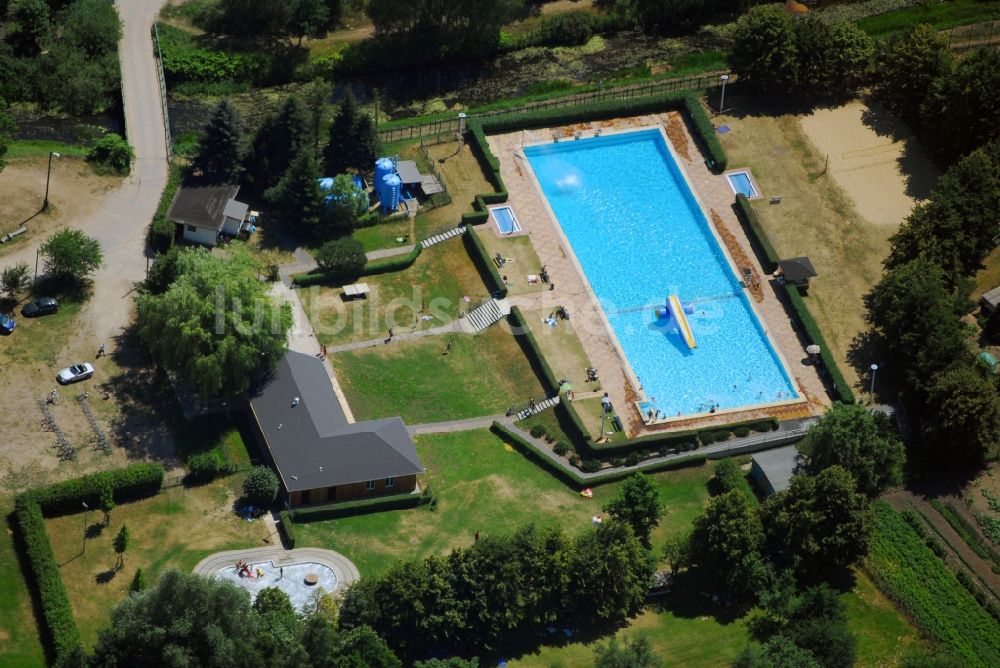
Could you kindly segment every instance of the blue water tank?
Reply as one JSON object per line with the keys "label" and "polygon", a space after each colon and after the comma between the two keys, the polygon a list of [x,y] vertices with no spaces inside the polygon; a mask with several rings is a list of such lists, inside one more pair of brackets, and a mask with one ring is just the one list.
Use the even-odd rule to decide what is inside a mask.
{"label": "blue water tank", "polygon": [[353,177],[353,182],[354,186],[360,190],[364,190],[365,186],[363,178],[360,175],[356,174]]}
{"label": "blue water tank", "polygon": [[380,198],[383,212],[388,213],[396,210],[399,203],[402,184],[400,177],[394,174],[386,174],[381,181],[382,185]]}
{"label": "blue water tank", "polygon": [[335,180],[331,177],[325,177],[317,179],[320,189],[324,191],[331,191]]}
{"label": "blue water tank", "polygon": [[395,172],[395,163],[390,157],[380,157],[375,164],[374,181],[376,189],[380,188],[384,177]]}

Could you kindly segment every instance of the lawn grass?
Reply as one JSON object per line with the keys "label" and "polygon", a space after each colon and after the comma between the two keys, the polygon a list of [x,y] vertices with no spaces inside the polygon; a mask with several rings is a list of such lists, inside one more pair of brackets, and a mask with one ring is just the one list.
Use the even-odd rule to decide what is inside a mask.
{"label": "lawn grass", "polygon": [[[298,293],[319,342],[328,346],[351,342],[385,338],[390,325],[396,334],[439,326],[453,321],[460,313],[489,298],[487,290],[458,237],[429,248],[421,253],[413,265],[402,271],[364,277],[371,291],[366,299],[343,302],[341,288],[315,287],[298,289]],[[424,315],[431,315],[431,320],[423,320]]]}
{"label": "lawn grass", "polygon": [[915,628],[909,623],[863,571],[854,570],[855,582],[853,590],[841,595],[850,629],[857,636],[858,666],[896,666],[908,648],[915,644],[924,644]]}
{"label": "lawn grass", "polygon": [[[511,532],[531,522],[543,525],[557,523],[572,534],[584,529],[618,490],[619,482],[594,488],[594,499],[584,499],[487,430],[429,435],[416,437],[417,451],[427,471],[426,480],[438,501],[434,509],[426,505],[415,509],[358,516],[336,520],[296,525],[296,547],[317,546],[337,550],[353,560],[365,577],[385,570],[394,560],[420,558],[470,544],[477,530],[484,535]],[[707,499],[711,467],[701,466],[651,476],[665,500],[666,514],[651,538],[657,554],[668,536],[686,530]]]}
{"label": "lawn grass", "polygon": [[17,325],[14,333],[0,341],[0,349],[4,358],[4,364],[0,365],[0,380],[5,377],[4,368],[9,368],[17,364],[32,364],[43,363],[49,365],[74,363],[78,360],[64,360],[58,356],[78,326],[77,317],[83,304],[77,302],[71,302],[61,299],[59,309],[55,314],[34,318],[21,317],[19,307],[13,314]]}
{"label": "lawn grass", "polygon": [[[102,513],[90,512],[86,517],[90,537],[82,554],[84,515],[76,514],[47,520],[48,533],[73,609],[74,616],[85,644],[90,648],[96,640],[98,631],[107,624],[112,607],[125,596],[136,568],[141,567],[151,584],[163,570],[172,568],[188,573],[203,557],[218,551],[263,545],[267,532],[262,522],[247,523],[232,513],[231,507],[241,491],[242,476],[236,475],[196,488],[174,487],[152,498],[119,506],[112,511],[110,526],[101,529]],[[115,573],[114,539],[123,524],[128,526],[131,538],[122,571]]]}
{"label": "lawn grass", "polygon": [[[368,227],[358,228],[350,235],[362,244],[366,252],[414,244],[415,240],[411,237],[413,225],[409,219],[401,219],[378,224]],[[400,238],[404,240],[401,242],[396,240]]]}
{"label": "lawn grass", "polygon": [[[433,422],[499,414],[515,403],[526,403],[529,397],[540,398],[545,392],[510,332],[503,326],[495,325],[475,336],[456,334],[395,341],[391,344],[334,354],[330,358],[356,419],[363,420],[399,415],[408,423]],[[453,342],[451,353],[444,355],[447,339]]]}
{"label": "lawn grass", "polygon": [[1000,247],[993,249],[983,262],[983,268],[978,271],[974,278],[975,282],[975,286],[971,299],[978,300],[982,293],[986,292],[1000,285]]}
{"label": "lawn grass", "polygon": [[[12,668],[44,666],[46,662],[39,636],[39,630],[33,616],[30,593],[15,551],[12,536],[8,531],[0,539],[0,572],[4,573],[4,577],[0,579],[0,665]],[[0,498],[0,512],[6,518],[11,511],[13,506],[11,497]]]}
{"label": "lawn grass", "polygon": [[905,31],[918,24],[925,23],[938,30],[985,21],[997,19],[1000,15],[1000,2],[993,0],[950,0],[946,2],[918,3],[911,7],[861,19],[856,23],[860,28],[874,38],[885,38]]}
{"label": "lawn grass", "polygon": [[52,152],[56,152],[63,156],[85,158],[87,154],[87,148],[81,145],[52,140],[30,139],[13,140],[8,146],[7,159],[34,156],[46,156]]}
{"label": "lawn grass", "polygon": [[[529,237],[524,235],[518,236],[504,236],[498,233],[496,225],[491,221],[477,228],[480,239],[489,256],[494,257],[498,254],[506,259],[507,263],[499,270],[502,275],[508,277],[509,295],[541,292],[549,290],[549,285],[540,282],[532,284],[528,282],[527,276],[541,274],[541,263]],[[555,308],[555,303],[546,311],[546,315]]]}

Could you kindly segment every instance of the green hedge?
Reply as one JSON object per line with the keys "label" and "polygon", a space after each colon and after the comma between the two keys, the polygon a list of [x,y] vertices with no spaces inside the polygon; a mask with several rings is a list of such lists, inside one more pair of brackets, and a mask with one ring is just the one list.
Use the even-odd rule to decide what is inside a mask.
{"label": "green hedge", "polygon": [[627,100],[611,100],[580,105],[573,107],[558,108],[526,113],[513,113],[469,121],[469,126],[473,136],[473,145],[479,142],[477,130],[483,133],[495,133],[597,120],[683,109],[687,112],[696,132],[697,137],[708,156],[706,162],[713,171],[720,172],[727,168],[727,159],[714,128],[697,95],[691,92],[680,92]]}
{"label": "green hedge", "polygon": [[280,528],[284,535],[288,549],[294,549],[296,544],[296,538],[294,524],[288,511],[279,511]]}
{"label": "green hedge", "polygon": [[850,386],[842,374],[817,324],[813,318],[797,287],[787,282],[784,287],[792,308],[795,319],[805,332],[810,343],[819,345],[821,350],[820,354],[822,363],[829,374],[833,387],[833,399],[846,403],[854,403],[855,398]]}
{"label": "green hedge", "polygon": [[157,253],[166,253],[174,244],[176,229],[176,224],[166,218],[166,214],[181,183],[182,175],[180,166],[175,162],[169,166],[167,181],[149,230],[149,243]]}
{"label": "green hedge", "polygon": [[[405,255],[395,256],[367,263],[359,276],[368,276],[394,272],[403,270],[412,266],[422,251],[422,247],[418,242],[412,251]],[[292,280],[294,287],[306,287],[314,285],[331,285],[341,284],[345,281],[354,279],[359,277],[353,275],[347,276],[314,270],[316,271],[293,275]]]}
{"label": "green hedge", "polygon": [[[596,486],[620,480],[632,475],[633,471],[618,469],[604,474],[585,477],[563,467],[541,452],[535,444],[526,438],[519,431],[514,430],[499,422],[494,421],[491,428],[493,432],[508,442],[528,458],[540,464],[554,474],[564,482],[577,489]],[[708,460],[706,456],[697,454],[651,465],[642,469],[646,474],[691,466],[699,466]]]}
{"label": "green hedge", "polygon": [[54,484],[26,492],[23,496],[30,496],[39,506],[46,516],[51,516],[79,512],[82,508],[82,503],[86,503],[92,508],[97,508],[100,504],[100,491],[105,484],[111,485],[116,503],[121,503],[154,495],[162,488],[164,469],[159,463],[140,463],[121,469],[96,473]]}
{"label": "green hedge", "polygon": [[334,519],[391,510],[407,509],[416,507],[430,502],[431,496],[423,494],[404,493],[396,495],[362,499],[292,510],[288,513],[291,521],[295,523],[304,523]]}
{"label": "green hedge", "polygon": [[740,192],[736,197],[734,209],[744,229],[765,272],[772,273],[777,270],[779,258],[760,224],[757,214],[747,197]]}
{"label": "green hedge", "polygon": [[588,450],[593,449],[593,440],[591,435],[580,416],[572,401],[562,401],[554,407],[554,409],[558,422],[572,443],[576,445],[579,451],[581,445]]}
{"label": "green hedge", "polygon": [[47,635],[53,649],[56,665],[62,658],[70,655],[81,646],[81,639],[73,617],[72,609],[64,583],[47,534],[41,508],[31,494],[20,495],[15,504],[14,518],[31,576],[37,589],[44,631]]}
{"label": "green hedge", "polygon": [[477,268],[485,285],[492,296],[498,298],[507,297],[507,288],[492,257],[487,252],[474,228],[469,226],[463,235],[463,242],[472,262]]}
{"label": "green hedge", "polygon": [[559,390],[559,380],[555,375],[542,353],[534,336],[530,330],[524,316],[519,307],[513,306],[507,320],[515,332],[515,338],[528,360],[530,365],[540,380],[547,393],[551,395],[557,394]]}

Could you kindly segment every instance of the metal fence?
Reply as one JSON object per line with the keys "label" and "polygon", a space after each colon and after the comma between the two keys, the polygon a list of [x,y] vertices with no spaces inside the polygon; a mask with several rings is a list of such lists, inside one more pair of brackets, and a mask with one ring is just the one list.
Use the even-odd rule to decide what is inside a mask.
{"label": "metal fence", "polygon": [[[524,113],[555,108],[570,108],[581,105],[612,100],[626,100],[653,96],[673,92],[696,90],[703,90],[717,84],[721,75],[728,74],[730,83],[737,79],[736,74],[724,72],[714,72],[693,77],[676,79],[669,79],[643,84],[638,84],[598,90],[528,103],[518,107],[469,114],[469,118],[486,118],[500,115]],[[379,134],[380,140],[385,143],[458,132],[459,122],[456,117],[431,122],[381,130]]]}
{"label": "metal fence", "polygon": [[166,145],[166,155],[168,164],[172,162],[172,141],[170,127],[165,79],[162,63],[162,55],[159,43],[157,26],[154,20],[152,27],[152,36],[155,49],[154,54],[160,90],[160,96],[164,127],[164,133]]}
{"label": "metal fence", "polygon": [[990,21],[969,25],[952,27],[946,31],[949,49],[960,51],[985,46],[1000,45],[1000,21]]}

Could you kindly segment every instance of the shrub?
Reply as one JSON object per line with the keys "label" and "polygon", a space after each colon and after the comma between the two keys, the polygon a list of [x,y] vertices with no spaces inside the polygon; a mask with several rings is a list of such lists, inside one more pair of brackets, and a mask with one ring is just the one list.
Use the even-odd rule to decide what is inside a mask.
{"label": "shrub", "polygon": [[586,44],[591,38],[593,34],[593,21],[590,14],[578,11],[573,11],[547,16],[542,21],[538,29],[539,38],[542,44],[553,46],[565,45],[572,46]]}
{"label": "shrub", "polygon": [[179,165],[175,162],[168,170],[168,178],[157,209],[150,227],[149,236],[150,245],[157,253],[165,253],[174,245],[176,224],[166,218],[166,214],[181,183],[182,173]]}
{"label": "shrub", "polygon": [[109,484],[112,488],[114,501],[120,503],[157,494],[162,485],[164,471],[162,466],[156,463],[142,463],[120,469],[92,474],[54,484],[28,492],[23,496],[30,496],[39,506],[46,516],[78,512],[84,502],[93,508],[99,507],[102,489]]}
{"label": "shrub", "polygon": [[553,447],[553,452],[557,455],[562,456],[569,452],[570,448],[568,444],[564,441],[559,440],[555,443]]}
{"label": "shrub", "polygon": [[87,160],[99,164],[119,174],[128,174],[134,155],[134,151],[124,138],[116,133],[109,133],[96,141],[89,149],[87,153]]}
{"label": "shrub", "polygon": [[529,432],[532,437],[537,438],[541,438],[547,435],[547,432],[544,426],[539,424],[537,424],[532,426]]}
{"label": "shrub", "polygon": [[[412,265],[420,254],[422,247],[416,243],[414,250],[406,255],[392,257],[367,263],[360,275],[374,275],[404,270]],[[343,275],[318,271],[297,274],[292,277],[294,287],[306,287],[314,285],[332,285],[342,283]]]}
{"label": "shrub", "polygon": [[630,466],[634,466],[640,463],[642,457],[639,452],[632,452],[626,457],[624,461],[625,465]]}
{"label": "shrub", "polygon": [[741,426],[733,429],[732,432],[735,436],[741,438],[749,436],[750,432],[750,428],[745,426]]}
{"label": "shrub", "polygon": [[362,499],[300,509],[290,511],[289,516],[292,522],[299,523],[306,523],[314,521],[321,521],[345,517],[384,511],[412,508],[432,502],[433,498],[430,494],[418,494],[405,493],[389,496]]}
{"label": "shrub", "polygon": [[295,549],[296,540],[294,524],[288,511],[281,511],[279,514],[280,524],[280,528],[284,535],[285,543],[289,549]]}
{"label": "shrub", "polygon": [[198,482],[208,482],[228,470],[226,464],[222,461],[219,453],[215,451],[208,451],[195,454],[188,457],[186,463],[191,479]]}
{"label": "shrub", "polygon": [[338,274],[346,276],[356,276],[361,275],[366,264],[367,260],[366,254],[362,243],[352,237],[345,237],[333,240],[324,243],[316,252],[315,259],[321,271],[330,274]]}
{"label": "shrub", "polygon": [[599,460],[588,459],[584,460],[580,466],[581,471],[585,473],[593,473],[598,471],[602,468]]}
{"label": "shrub", "polygon": [[259,507],[269,507],[277,496],[279,489],[279,482],[277,476],[270,467],[257,465],[253,467],[244,481],[243,488],[244,494],[248,502]]}

